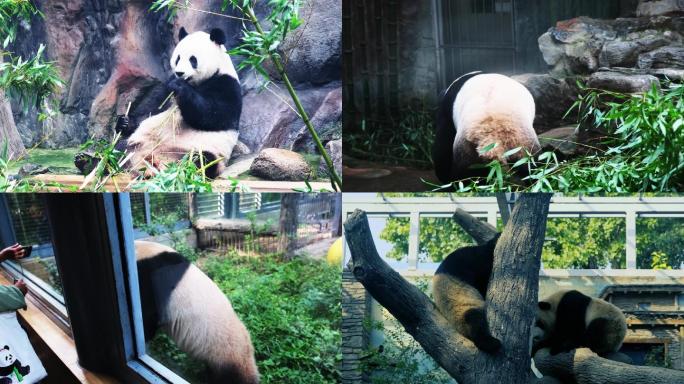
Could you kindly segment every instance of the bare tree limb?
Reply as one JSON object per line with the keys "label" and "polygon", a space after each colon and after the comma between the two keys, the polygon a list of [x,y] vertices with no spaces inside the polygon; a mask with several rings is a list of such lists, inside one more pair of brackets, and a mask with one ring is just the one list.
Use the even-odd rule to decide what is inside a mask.
{"label": "bare tree limb", "polygon": [[479,244],[484,244],[494,238],[498,233],[495,227],[484,221],[477,219],[461,208],[457,208],[452,218],[459,225]]}
{"label": "bare tree limb", "polygon": [[587,348],[580,348],[572,351],[551,356],[548,349],[543,349],[536,353],[534,358],[536,367],[545,375],[556,377],[565,383],[590,384],[622,384],[626,383],[651,384],[674,383],[684,383],[684,371],[663,368],[631,365],[607,359],[600,357]]}
{"label": "bare tree limb", "polygon": [[503,224],[506,225],[510,218],[511,209],[508,203],[507,197],[505,192],[496,193],[497,205],[498,205]]}
{"label": "bare tree limb", "polygon": [[379,256],[373,242],[365,211],[355,210],[344,224],[345,236],[352,258],[352,271],[355,277],[366,289],[369,293],[401,323],[409,334],[453,377],[460,382],[467,382],[464,373],[468,371],[472,365],[474,356],[478,353],[473,344],[454,331],[429,298],[390,267]]}

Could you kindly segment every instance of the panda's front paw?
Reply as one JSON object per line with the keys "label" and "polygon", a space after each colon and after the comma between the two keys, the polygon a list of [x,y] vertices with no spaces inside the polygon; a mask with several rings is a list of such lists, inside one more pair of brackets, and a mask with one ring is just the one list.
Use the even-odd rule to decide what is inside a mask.
{"label": "panda's front paw", "polygon": [[131,136],[129,135],[133,132],[130,132],[130,120],[129,116],[121,115],[117,117],[117,122],[115,127],[115,131],[116,133],[120,133],[124,136]]}
{"label": "panda's front paw", "polygon": [[175,76],[170,79],[169,80],[166,85],[169,90],[173,92],[178,93],[186,86],[187,86],[187,82],[182,78],[176,77]]}

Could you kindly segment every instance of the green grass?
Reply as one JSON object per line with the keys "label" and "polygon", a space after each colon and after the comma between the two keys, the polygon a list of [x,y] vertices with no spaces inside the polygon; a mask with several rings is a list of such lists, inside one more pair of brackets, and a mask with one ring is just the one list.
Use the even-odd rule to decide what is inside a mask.
{"label": "green grass", "polygon": [[15,173],[25,164],[31,163],[50,168],[54,173],[67,174],[79,174],[78,170],[74,165],[74,156],[80,150],[77,148],[53,149],[36,148],[28,150],[28,157],[22,159],[12,164],[9,169],[10,173]]}

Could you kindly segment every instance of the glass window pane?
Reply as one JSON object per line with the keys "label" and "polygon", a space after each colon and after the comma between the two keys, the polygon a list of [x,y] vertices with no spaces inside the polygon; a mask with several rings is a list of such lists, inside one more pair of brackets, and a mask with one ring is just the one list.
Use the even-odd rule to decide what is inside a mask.
{"label": "glass window pane", "polygon": [[[62,294],[62,286],[55,260],[52,244],[49,225],[44,202],[40,194],[3,194],[7,200],[8,212],[12,226],[17,242],[23,246],[31,246],[30,255],[19,260],[6,262],[12,269],[12,273],[36,284],[39,290],[36,294],[41,295],[49,295],[60,303],[65,303]],[[3,248],[13,244],[2,244]]]}
{"label": "glass window pane", "polygon": [[625,218],[578,218],[574,217],[562,218],[552,217],[547,220],[546,237],[542,253],[542,261],[544,269],[592,269],[607,268],[618,269],[626,267],[625,233]]}
{"label": "glass window pane", "polygon": [[645,269],[681,269],[684,262],[684,218],[652,217],[650,218],[637,218],[636,222],[637,244],[637,267]]}

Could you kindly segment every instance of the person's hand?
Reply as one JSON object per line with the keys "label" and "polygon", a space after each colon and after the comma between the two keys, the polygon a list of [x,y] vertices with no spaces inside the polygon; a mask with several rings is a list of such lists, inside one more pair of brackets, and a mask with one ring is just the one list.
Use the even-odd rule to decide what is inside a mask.
{"label": "person's hand", "polygon": [[7,260],[17,260],[23,258],[25,255],[25,250],[21,245],[17,243],[0,251],[0,262]]}
{"label": "person's hand", "polygon": [[27,285],[26,284],[23,279],[22,279],[15,281],[14,286],[16,287],[21,291],[23,295],[26,295],[28,291]]}

